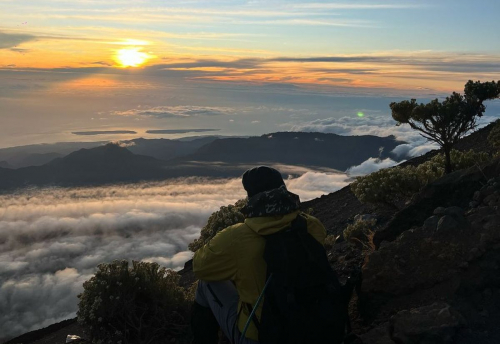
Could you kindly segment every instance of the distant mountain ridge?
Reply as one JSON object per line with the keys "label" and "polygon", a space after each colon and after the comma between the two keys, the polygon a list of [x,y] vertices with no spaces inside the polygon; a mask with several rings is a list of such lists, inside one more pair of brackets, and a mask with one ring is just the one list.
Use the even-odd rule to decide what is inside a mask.
{"label": "distant mountain ridge", "polygon": [[[287,165],[308,168],[345,171],[348,167],[359,164],[371,157],[386,157],[398,145],[404,143],[392,137],[360,136],[350,137],[331,134],[309,133],[287,133],[266,134],[259,137],[218,139],[213,137],[196,139],[191,141],[153,140],[138,139],[86,149],[82,149],[51,161],[41,166],[33,166],[15,169],[0,168],[0,190],[7,190],[30,186],[56,185],[60,186],[93,185],[122,182],[133,182],[149,180],[161,180],[173,178],[193,176],[226,178],[239,176],[247,169],[258,164],[279,165]],[[289,173],[285,167],[280,168],[285,175]]]}
{"label": "distant mountain ridge", "polygon": [[381,137],[368,135],[362,136],[344,136],[328,133],[302,132],[278,132],[257,137],[241,138],[228,138],[221,140],[216,140],[202,147],[192,154],[174,160],[177,161],[193,161],[212,162],[219,161],[227,163],[253,163],[270,162],[294,165],[326,167],[344,171],[351,166],[359,164],[371,157],[394,157],[390,153],[395,147],[406,142],[396,140],[395,136]]}
{"label": "distant mountain ridge", "polygon": [[[40,166],[58,157],[62,157],[81,149],[95,148],[104,145],[109,142],[100,141],[96,142],[63,142],[51,144],[44,144],[23,146],[0,149],[0,161],[5,163],[0,167],[17,168],[32,166]],[[218,136],[202,136],[198,137],[170,140],[172,139],[149,139],[139,138],[131,140],[120,141],[120,144],[126,147],[132,152],[136,154],[147,155],[162,160],[169,160],[176,157],[193,153],[202,146],[219,138]]]}

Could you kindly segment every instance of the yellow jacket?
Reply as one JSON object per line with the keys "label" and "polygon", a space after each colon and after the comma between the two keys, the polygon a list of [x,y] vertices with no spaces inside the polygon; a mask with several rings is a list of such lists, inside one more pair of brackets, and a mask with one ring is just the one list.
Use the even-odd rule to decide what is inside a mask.
{"label": "yellow jacket", "polygon": [[[248,303],[253,307],[265,284],[266,272],[266,265],[263,256],[266,240],[261,236],[275,233],[289,226],[300,212],[296,211],[289,214],[276,216],[247,218],[245,222],[231,226],[221,231],[207,244],[196,252],[193,259],[193,269],[197,278],[206,281],[217,281],[230,280],[234,282],[239,295],[238,313],[240,314],[238,321],[238,329],[242,332],[249,315],[248,307],[242,307],[242,303]],[[323,245],[326,235],[326,230],[319,220],[312,216],[304,214],[307,219],[308,232]],[[247,338],[258,341],[258,332],[252,321],[246,334]],[[261,315],[262,303],[256,313],[259,320]]]}

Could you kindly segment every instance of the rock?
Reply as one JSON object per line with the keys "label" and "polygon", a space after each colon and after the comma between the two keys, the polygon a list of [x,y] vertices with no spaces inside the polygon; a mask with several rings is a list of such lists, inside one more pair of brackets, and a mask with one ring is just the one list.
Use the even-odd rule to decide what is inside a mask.
{"label": "rock", "polygon": [[435,215],[430,217],[425,221],[423,226],[425,230],[433,230],[433,231],[437,229],[438,223],[440,219],[440,217]]}
{"label": "rock", "polygon": [[462,208],[455,206],[453,206],[445,209],[444,214],[449,215],[455,218],[456,219],[460,220],[462,219],[464,214],[464,210]]}
{"label": "rock", "polygon": [[367,221],[374,220],[376,223],[378,219],[376,215],[370,214],[357,214],[354,218],[354,222],[361,221]]}
{"label": "rock", "polygon": [[82,338],[76,335],[67,335],[66,339],[66,343],[78,343],[82,342]]}
{"label": "rock", "polygon": [[475,207],[479,206],[479,202],[475,201],[471,201],[469,204],[469,207],[472,208],[477,208]]}
{"label": "rock", "polygon": [[489,316],[489,312],[487,310],[483,310],[480,312],[478,313],[483,317],[487,317]]}
{"label": "rock", "polygon": [[394,344],[389,335],[389,322],[382,325],[377,327],[376,327],[365,333],[359,336],[364,344]]}
{"label": "rock", "polygon": [[397,343],[452,343],[454,336],[459,328],[465,325],[465,321],[461,314],[455,310],[449,305],[443,302],[437,302],[433,304],[409,310],[399,311],[392,319],[393,332],[392,336]]}
{"label": "rock", "polygon": [[438,207],[434,210],[433,214],[436,215],[444,215],[445,213],[446,208],[442,207]]}
{"label": "rock", "polygon": [[438,221],[437,228],[437,232],[441,233],[442,234],[448,233],[451,231],[455,231],[459,229],[459,224],[453,217],[449,215],[445,215]]}
{"label": "rock", "polygon": [[388,241],[382,241],[380,244],[379,248],[378,248],[379,250],[383,249],[389,245],[391,243]]}
{"label": "rock", "polygon": [[493,205],[498,202],[499,197],[497,193],[493,193],[483,199],[483,203],[491,206],[490,203]]}
{"label": "rock", "polygon": [[469,257],[468,259],[469,261],[473,260],[482,254],[480,253],[479,249],[474,247],[474,248],[471,249],[469,253]]}
{"label": "rock", "polygon": [[476,191],[473,196],[473,200],[477,202],[479,202],[481,199],[481,193],[480,191]]}
{"label": "rock", "polygon": [[482,233],[480,236],[479,247],[482,249],[486,249],[488,245],[492,240],[491,236],[486,233]]}

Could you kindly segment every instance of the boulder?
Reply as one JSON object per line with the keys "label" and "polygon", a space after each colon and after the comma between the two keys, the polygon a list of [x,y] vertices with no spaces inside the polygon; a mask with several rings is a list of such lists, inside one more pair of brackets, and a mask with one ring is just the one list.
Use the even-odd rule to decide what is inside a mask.
{"label": "boulder", "polygon": [[437,302],[430,305],[398,312],[392,319],[392,337],[395,343],[413,344],[424,343],[430,344],[453,343],[453,339],[459,328],[465,325],[465,321],[461,314],[446,303],[442,302]]}

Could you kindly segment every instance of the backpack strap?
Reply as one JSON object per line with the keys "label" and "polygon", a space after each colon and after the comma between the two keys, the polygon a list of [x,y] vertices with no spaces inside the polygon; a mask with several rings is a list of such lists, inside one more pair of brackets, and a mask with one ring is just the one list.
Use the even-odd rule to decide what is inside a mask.
{"label": "backpack strap", "polygon": [[260,322],[257,317],[255,313],[251,311],[253,311],[253,309],[251,305],[247,303],[243,303],[245,304],[247,309],[249,313],[249,317],[251,317],[252,321],[257,329],[258,330],[260,330]]}
{"label": "backpack strap", "polygon": [[[249,326],[252,319],[254,319],[255,326],[259,328],[260,324],[255,314],[257,309],[260,304],[262,300],[266,290],[269,284],[272,279],[273,275],[271,274],[268,278],[264,287],[256,302],[255,307],[254,305],[253,310],[250,304],[244,303],[249,306],[249,308],[251,311],[248,319],[245,325],[243,332],[242,331],[240,338],[240,342],[244,338]],[[259,325],[256,324],[258,323]]]}

